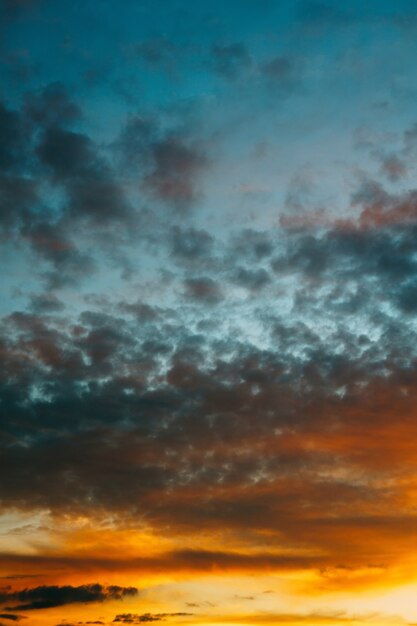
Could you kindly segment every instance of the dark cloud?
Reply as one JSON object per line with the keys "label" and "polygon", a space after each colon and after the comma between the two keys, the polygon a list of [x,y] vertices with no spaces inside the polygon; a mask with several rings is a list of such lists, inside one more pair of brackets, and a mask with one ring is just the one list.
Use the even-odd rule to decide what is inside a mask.
{"label": "dark cloud", "polygon": [[30,306],[32,311],[35,313],[52,313],[59,312],[65,309],[65,305],[59,300],[55,294],[51,293],[45,293],[41,294],[35,294],[31,296],[31,302]]}
{"label": "dark cloud", "polygon": [[37,152],[42,162],[49,167],[58,180],[64,180],[90,173],[99,173],[100,168],[100,164],[96,162],[96,157],[91,140],[86,136],[82,134],[52,127],[46,130],[38,147]]}
{"label": "dark cloud", "polygon": [[208,164],[208,158],[199,145],[189,141],[179,135],[173,134],[151,144],[152,164],[151,172],[146,176],[144,182],[147,189],[159,199],[180,209],[186,209],[198,196],[198,177]]}
{"label": "dark cloud", "polygon": [[5,619],[7,620],[16,622],[17,621],[21,621],[25,616],[20,615],[16,614],[4,613],[0,613],[0,619]]}
{"label": "dark cloud", "polygon": [[398,306],[404,313],[415,314],[417,313],[417,281],[414,279],[410,279],[400,286],[396,292],[396,302]]}
{"label": "dark cloud", "polygon": [[206,262],[210,259],[214,246],[214,239],[207,231],[194,229],[195,228],[182,229],[175,227],[172,234],[172,253],[175,259],[179,261],[192,264]]}
{"label": "dark cloud", "polygon": [[251,262],[258,262],[263,259],[269,257],[272,253],[274,249],[273,241],[270,235],[265,232],[250,229],[246,229],[239,232],[238,236],[234,238],[231,248],[231,254],[235,255],[239,258],[246,258]]}
{"label": "dark cloud", "polygon": [[368,280],[373,282],[372,292],[397,304],[399,290],[408,288],[416,270],[414,257],[415,251],[414,237],[416,208],[414,192],[410,192],[400,197],[391,197],[378,185],[373,186],[368,184],[355,195],[354,201],[363,205],[358,221],[345,223],[341,220],[332,227],[323,232],[313,229],[308,233],[301,229],[302,233],[293,232],[290,247],[286,253],[272,262],[272,266],[278,273],[290,270],[321,281],[329,279],[331,274],[345,280],[361,276],[362,285]]}
{"label": "dark cloud", "polygon": [[91,137],[68,127],[78,123],[82,115],[80,108],[70,99],[64,85],[53,83],[37,91],[26,94],[21,109],[13,110],[4,104],[0,105],[0,131],[3,139],[0,151],[0,224],[3,234],[19,245],[29,244],[32,252],[47,263],[38,267],[38,272],[52,289],[76,284],[95,270],[94,253],[84,250],[79,238],[100,243],[118,264],[124,265],[124,255],[117,251],[119,233],[133,233],[132,212],[123,189],[111,164]]}
{"label": "dark cloud", "polygon": [[143,623],[148,622],[163,621],[167,618],[172,617],[188,617],[194,615],[191,613],[179,612],[177,613],[154,613],[156,614],[146,613],[142,614],[126,613],[116,615],[112,622],[131,624]]}
{"label": "dark cloud", "polygon": [[270,276],[266,270],[262,268],[256,270],[252,270],[244,268],[238,268],[233,280],[240,286],[244,287],[250,290],[256,291],[262,289],[268,285],[271,281]]}
{"label": "dark cloud", "polygon": [[72,101],[64,84],[56,82],[48,85],[40,90],[26,94],[24,105],[24,109],[26,114],[35,126],[46,127],[59,127],[74,123],[82,117],[82,112],[80,107]]}
{"label": "dark cloud", "polygon": [[105,587],[97,583],[98,584],[75,586],[42,586],[24,589],[20,591],[6,591],[0,592],[0,601],[2,604],[13,603],[14,607],[7,607],[12,610],[30,610],[50,608],[60,606],[77,603],[83,603],[102,602],[106,600],[121,600],[126,597],[137,595],[138,591],[135,587],[127,587],[111,586]]}
{"label": "dark cloud", "polygon": [[128,215],[129,211],[122,189],[116,182],[106,175],[105,169],[97,178],[85,178],[76,182],[68,189],[69,207],[72,214],[76,216],[88,217],[100,223],[123,223],[127,226],[129,223]]}
{"label": "dark cloud", "polygon": [[196,278],[189,278],[184,281],[184,285],[186,290],[185,294],[189,299],[206,304],[216,304],[222,299],[222,295],[220,285],[216,281],[209,277],[200,277]]}

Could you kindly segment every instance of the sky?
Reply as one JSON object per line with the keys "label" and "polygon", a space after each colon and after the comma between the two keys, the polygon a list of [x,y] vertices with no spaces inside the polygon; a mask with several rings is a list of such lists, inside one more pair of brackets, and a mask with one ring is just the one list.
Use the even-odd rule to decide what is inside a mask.
{"label": "sky", "polygon": [[417,63],[417,4],[411,0],[0,0],[0,259],[1,269],[0,468],[0,626],[70,626],[153,623],[169,626],[285,625],[290,626],[405,626],[417,623]]}

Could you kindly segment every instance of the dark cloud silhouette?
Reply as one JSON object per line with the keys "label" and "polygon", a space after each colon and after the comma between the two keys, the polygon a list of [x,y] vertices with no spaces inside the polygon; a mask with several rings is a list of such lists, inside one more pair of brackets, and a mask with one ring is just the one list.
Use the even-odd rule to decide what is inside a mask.
{"label": "dark cloud silhouette", "polygon": [[100,167],[95,162],[95,154],[90,139],[82,134],[52,127],[47,129],[37,150],[40,157],[43,163],[51,168],[55,176],[60,180],[83,175],[91,169],[93,171]]}
{"label": "dark cloud silhouette", "polygon": [[81,603],[102,602],[106,600],[121,600],[126,597],[136,595],[138,591],[135,587],[104,586],[98,584],[83,585],[75,587],[69,585],[60,587],[58,586],[41,586],[33,588],[27,588],[20,591],[0,591],[0,602],[3,604],[14,603],[14,607],[8,607],[9,610],[30,610],[50,608],[76,603]]}
{"label": "dark cloud silhouette", "polygon": [[156,614],[148,613],[141,614],[127,613],[119,614],[114,617],[113,622],[129,624],[134,624],[150,622],[163,621],[167,618],[172,617],[189,617],[193,615],[192,613],[182,612],[176,613],[154,613]]}
{"label": "dark cloud silhouette", "polygon": [[98,156],[91,140],[85,135],[57,128],[47,128],[37,149],[38,154],[42,162],[50,168],[56,181],[65,185],[68,201],[67,208],[73,217],[87,217],[104,222],[111,220],[119,222],[127,218],[127,205],[120,187],[112,178],[111,171],[103,159]]}

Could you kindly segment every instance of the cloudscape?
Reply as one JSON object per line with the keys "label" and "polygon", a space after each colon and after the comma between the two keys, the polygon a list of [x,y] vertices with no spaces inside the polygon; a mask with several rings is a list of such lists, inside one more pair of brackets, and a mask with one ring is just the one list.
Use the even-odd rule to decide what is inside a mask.
{"label": "cloudscape", "polygon": [[0,626],[67,626],[156,623],[177,625],[400,626],[417,623],[417,10],[415,0],[122,0],[0,0],[0,254],[2,271],[0,403]]}

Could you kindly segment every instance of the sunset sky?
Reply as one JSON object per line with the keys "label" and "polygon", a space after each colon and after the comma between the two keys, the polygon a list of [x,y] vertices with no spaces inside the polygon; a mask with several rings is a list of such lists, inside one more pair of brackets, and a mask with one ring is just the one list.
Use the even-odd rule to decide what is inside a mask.
{"label": "sunset sky", "polygon": [[174,625],[399,626],[417,624],[417,1],[409,0],[0,0],[0,261],[1,265],[0,578],[0,626]]}

